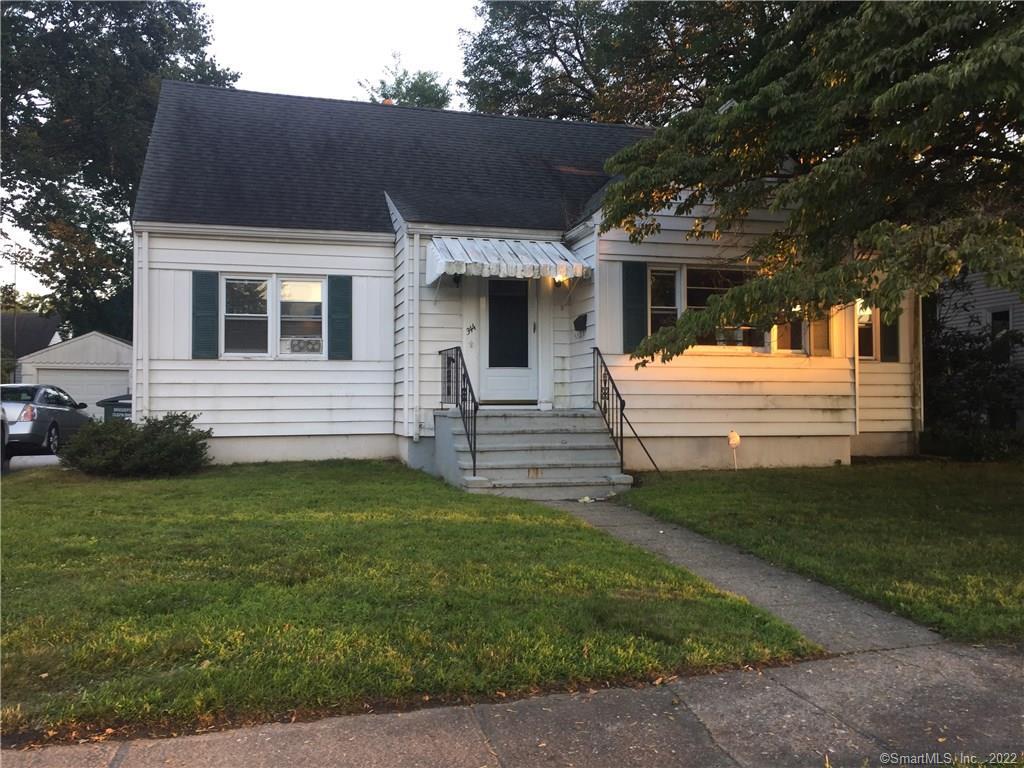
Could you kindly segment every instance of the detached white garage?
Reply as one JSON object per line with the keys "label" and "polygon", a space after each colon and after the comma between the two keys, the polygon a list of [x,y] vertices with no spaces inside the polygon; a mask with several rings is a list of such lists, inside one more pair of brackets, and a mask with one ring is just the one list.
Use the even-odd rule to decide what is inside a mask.
{"label": "detached white garage", "polygon": [[130,391],[130,369],[132,357],[132,346],[129,342],[98,332],[92,332],[48,347],[18,358],[19,382],[31,384],[49,384],[63,389],[75,399],[88,404],[87,414],[102,419],[103,409],[96,406],[96,402],[105,398],[122,395]]}

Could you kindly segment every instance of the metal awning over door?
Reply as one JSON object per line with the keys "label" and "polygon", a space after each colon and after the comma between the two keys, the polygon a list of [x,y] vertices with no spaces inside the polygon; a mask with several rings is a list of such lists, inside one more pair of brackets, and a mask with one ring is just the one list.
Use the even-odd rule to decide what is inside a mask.
{"label": "metal awning over door", "polygon": [[433,237],[427,251],[426,276],[427,284],[432,284],[444,274],[510,278],[587,277],[591,272],[590,267],[560,242],[547,241],[456,237]]}

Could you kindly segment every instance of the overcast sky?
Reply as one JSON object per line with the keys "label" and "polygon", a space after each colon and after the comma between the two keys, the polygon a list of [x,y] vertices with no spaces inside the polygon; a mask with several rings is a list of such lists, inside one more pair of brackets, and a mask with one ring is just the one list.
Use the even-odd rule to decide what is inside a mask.
{"label": "overcast sky", "polygon": [[[211,50],[220,65],[242,73],[235,87],[270,92],[344,99],[366,100],[366,93],[358,84],[361,79],[375,82],[392,62],[392,52],[401,53],[403,66],[413,71],[422,69],[441,72],[443,79],[457,80],[463,68],[458,29],[479,30],[480,21],[473,12],[473,0],[436,0],[432,2],[403,0],[327,0],[206,0],[205,5],[214,30]],[[36,279],[24,270],[17,270],[16,285],[22,291],[39,292],[43,290]],[[6,283],[16,278],[14,268],[4,261],[0,269],[0,281]],[[460,106],[458,96],[452,106]]]}

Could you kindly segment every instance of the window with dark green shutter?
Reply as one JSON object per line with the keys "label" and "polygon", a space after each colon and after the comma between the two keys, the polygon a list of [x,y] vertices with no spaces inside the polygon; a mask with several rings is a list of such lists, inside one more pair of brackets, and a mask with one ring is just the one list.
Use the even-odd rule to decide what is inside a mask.
{"label": "window with dark green shutter", "polygon": [[648,307],[647,264],[643,262],[622,262],[622,307],[623,329],[623,351],[630,354],[648,334]]}
{"label": "window with dark green shutter", "polygon": [[196,271],[192,272],[192,359],[217,359],[219,350],[219,335],[218,331],[219,315],[219,276],[217,272]]}
{"label": "window with dark green shutter", "polygon": [[335,360],[352,360],[352,280],[351,276],[328,276],[328,300],[327,304],[328,320],[328,358]]}

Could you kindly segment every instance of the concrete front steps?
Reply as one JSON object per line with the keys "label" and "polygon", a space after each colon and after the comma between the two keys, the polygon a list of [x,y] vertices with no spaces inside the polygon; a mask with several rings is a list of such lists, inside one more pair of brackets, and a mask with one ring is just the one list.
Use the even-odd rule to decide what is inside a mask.
{"label": "concrete front steps", "polygon": [[456,409],[437,413],[435,419],[435,448],[439,467],[448,481],[471,492],[540,500],[578,499],[585,496],[600,498],[629,489],[632,477],[621,473],[618,453],[600,414],[594,409],[549,411],[480,409],[477,419],[477,463],[474,477],[472,459],[461,418]]}

